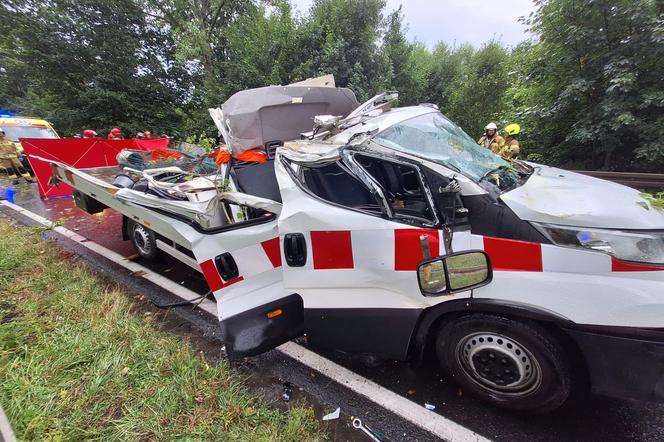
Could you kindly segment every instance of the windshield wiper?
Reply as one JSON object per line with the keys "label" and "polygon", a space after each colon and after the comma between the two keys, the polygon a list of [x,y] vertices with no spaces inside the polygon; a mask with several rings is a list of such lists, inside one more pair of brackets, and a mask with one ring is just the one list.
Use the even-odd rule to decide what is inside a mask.
{"label": "windshield wiper", "polygon": [[511,166],[507,165],[502,165],[490,170],[483,175],[479,180],[480,183],[486,179],[491,175],[500,171],[501,170],[506,170]]}
{"label": "windshield wiper", "polygon": [[511,160],[511,162],[517,166],[518,172],[524,175],[529,176],[535,171],[534,167],[531,166],[521,160],[515,159]]}

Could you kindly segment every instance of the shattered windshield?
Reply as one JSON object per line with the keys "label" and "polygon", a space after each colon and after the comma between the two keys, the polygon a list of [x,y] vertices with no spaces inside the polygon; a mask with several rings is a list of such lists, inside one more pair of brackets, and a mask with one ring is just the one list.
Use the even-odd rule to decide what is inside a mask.
{"label": "shattered windshield", "polygon": [[510,170],[510,164],[499,156],[479,145],[457,126],[440,113],[430,113],[409,119],[390,127],[376,135],[373,140],[389,148],[415,155],[451,168],[465,175],[478,181],[499,170]]}

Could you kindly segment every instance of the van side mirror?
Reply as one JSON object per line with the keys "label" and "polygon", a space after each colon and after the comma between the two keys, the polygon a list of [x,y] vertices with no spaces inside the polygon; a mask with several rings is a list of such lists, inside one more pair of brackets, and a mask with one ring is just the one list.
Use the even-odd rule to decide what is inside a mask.
{"label": "van side mirror", "polygon": [[467,251],[446,255],[423,261],[418,267],[417,271],[420,289],[424,296],[435,296],[446,295],[486,285],[492,281],[492,268],[489,257],[484,251],[477,250],[475,251]]}

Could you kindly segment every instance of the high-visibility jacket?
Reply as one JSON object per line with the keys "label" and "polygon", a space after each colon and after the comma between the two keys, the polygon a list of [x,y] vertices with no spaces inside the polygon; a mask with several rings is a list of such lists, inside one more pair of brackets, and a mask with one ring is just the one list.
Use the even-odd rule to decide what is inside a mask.
{"label": "high-visibility jacket", "polygon": [[505,140],[501,135],[495,134],[492,138],[488,139],[486,135],[484,135],[478,140],[478,144],[483,146],[489,149],[494,153],[499,154],[504,146]]}
{"label": "high-visibility jacket", "polygon": [[517,158],[520,153],[520,145],[518,140],[510,137],[511,139],[507,140],[501,150],[500,155],[504,158],[508,159],[512,159]]}
{"label": "high-visibility jacket", "polygon": [[9,140],[5,139],[0,142],[0,159],[10,159],[18,157],[18,153],[15,143]]}

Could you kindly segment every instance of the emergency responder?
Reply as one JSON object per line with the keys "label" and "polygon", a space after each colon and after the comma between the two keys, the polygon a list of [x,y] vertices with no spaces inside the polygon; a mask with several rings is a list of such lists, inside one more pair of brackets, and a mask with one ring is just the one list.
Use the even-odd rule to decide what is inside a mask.
{"label": "emergency responder", "polygon": [[478,144],[479,144],[489,149],[494,153],[499,154],[504,145],[505,141],[503,137],[498,134],[497,127],[495,123],[491,122],[485,127],[485,131],[483,136],[478,140]]}
{"label": "emergency responder", "polygon": [[6,139],[4,131],[0,128],[0,167],[5,169],[9,178],[13,180],[13,184],[19,184],[18,175],[19,174],[29,183],[34,182],[29,174],[23,166],[19,159],[19,154],[15,144],[10,140]]}
{"label": "emergency responder", "polygon": [[83,132],[83,138],[94,138],[98,135],[97,134],[94,130],[90,129],[85,129]]}
{"label": "emergency responder", "polygon": [[506,159],[515,159],[519,157],[520,151],[520,145],[518,140],[518,136],[520,132],[520,125],[515,123],[507,125],[504,130],[505,134],[505,143],[500,152],[501,156]]}
{"label": "emergency responder", "polygon": [[112,128],[108,135],[107,139],[112,140],[123,139],[123,134],[120,128],[115,127],[113,128]]}

